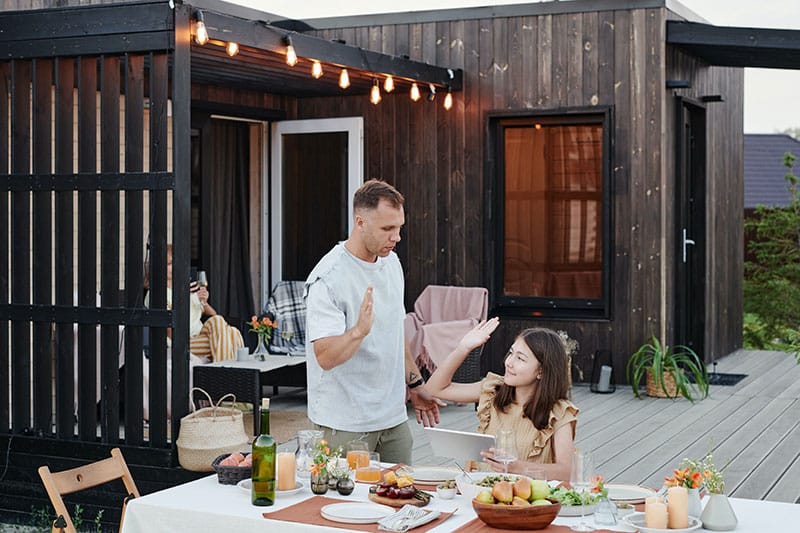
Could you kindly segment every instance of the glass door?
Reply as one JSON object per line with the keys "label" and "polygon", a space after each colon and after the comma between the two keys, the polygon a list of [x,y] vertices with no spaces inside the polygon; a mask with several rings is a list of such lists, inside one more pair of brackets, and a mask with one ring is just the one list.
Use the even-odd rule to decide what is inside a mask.
{"label": "glass door", "polygon": [[263,203],[271,206],[264,222],[270,229],[262,233],[271,241],[264,244],[265,256],[265,287],[272,288],[279,280],[305,280],[315,264],[336,243],[347,238],[352,226],[352,195],[363,182],[363,120],[360,116],[346,118],[306,120],[277,122],[272,125],[271,172],[268,192],[270,198]]}

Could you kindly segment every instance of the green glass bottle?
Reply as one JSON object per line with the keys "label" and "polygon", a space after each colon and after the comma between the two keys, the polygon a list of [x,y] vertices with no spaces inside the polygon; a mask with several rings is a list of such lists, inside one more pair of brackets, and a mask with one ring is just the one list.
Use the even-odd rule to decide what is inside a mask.
{"label": "green glass bottle", "polygon": [[269,434],[270,429],[269,420],[269,399],[264,398],[261,404],[261,429],[260,434],[252,443],[252,485],[251,500],[253,505],[260,506],[270,506],[274,504],[276,483],[276,442]]}

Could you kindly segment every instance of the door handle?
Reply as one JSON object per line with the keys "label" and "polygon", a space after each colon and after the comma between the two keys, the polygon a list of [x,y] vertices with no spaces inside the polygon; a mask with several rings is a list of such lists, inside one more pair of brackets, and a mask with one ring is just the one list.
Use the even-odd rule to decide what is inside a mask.
{"label": "door handle", "polygon": [[694,240],[687,238],[687,232],[686,228],[683,228],[682,233],[682,257],[683,263],[687,263],[687,245],[693,246],[696,244]]}

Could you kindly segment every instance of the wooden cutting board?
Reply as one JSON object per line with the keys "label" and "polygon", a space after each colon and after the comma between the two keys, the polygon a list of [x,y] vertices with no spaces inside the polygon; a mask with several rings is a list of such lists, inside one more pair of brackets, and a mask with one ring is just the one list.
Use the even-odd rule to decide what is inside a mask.
{"label": "wooden cutting board", "polygon": [[380,496],[373,493],[369,493],[368,496],[370,500],[376,503],[386,505],[393,507],[401,507],[407,504],[419,507],[425,506],[428,502],[415,498],[399,498],[395,499],[384,496]]}

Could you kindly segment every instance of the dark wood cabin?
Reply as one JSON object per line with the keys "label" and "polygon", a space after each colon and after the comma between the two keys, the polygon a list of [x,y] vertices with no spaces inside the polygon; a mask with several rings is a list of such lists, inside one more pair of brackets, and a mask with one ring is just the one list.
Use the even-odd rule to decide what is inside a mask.
{"label": "dark wood cabin", "polygon": [[[627,355],[651,335],[693,345],[708,362],[741,346],[742,270],[742,111],[744,66],[797,68],[798,32],[713,27],[672,0],[589,0],[296,21],[214,0],[110,2],[6,0],[0,20],[0,140],[0,215],[11,222],[0,235],[0,347],[0,379],[9,402],[0,406],[0,443],[8,469],[0,481],[0,511],[23,514],[47,501],[34,469],[46,461],[56,470],[107,455],[111,446],[121,446],[144,494],[193,477],[178,467],[173,440],[181,416],[188,412],[188,300],[180,290],[166,307],[167,243],[173,243],[173,284],[185,287],[193,267],[208,270],[214,305],[235,325],[262,306],[272,286],[281,279],[301,279],[332,243],[347,236],[352,192],[362,180],[378,176],[396,185],[407,197],[407,225],[398,252],[406,269],[408,309],[427,284],[488,286],[492,311],[504,324],[487,349],[486,369],[499,367],[507,345],[521,327],[544,326],[564,330],[581,344],[574,361],[575,379],[586,381],[597,349],[611,352],[617,381],[622,381]],[[88,512],[113,505],[106,492],[82,501]],[[150,263],[150,307],[143,307],[144,262]],[[197,24],[202,18],[210,40],[197,44]],[[300,58],[293,68],[286,63],[289,43]],[[344,67],[351,77],[347,90],[338,86]],[[393,75],[395,91],[383,90],[386,75]],[[315,59],[323,70],[318,79],[310,74]],[[413,84],[421,93],[417,102],[408,97]],[[377,105],[369,100],[376,86],[381,99]]]}

